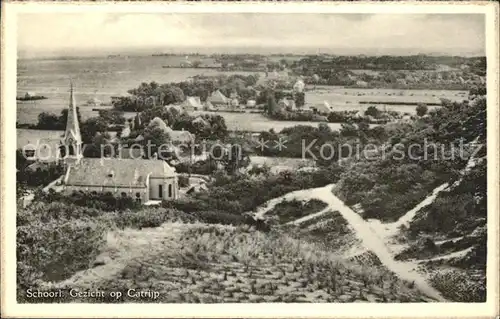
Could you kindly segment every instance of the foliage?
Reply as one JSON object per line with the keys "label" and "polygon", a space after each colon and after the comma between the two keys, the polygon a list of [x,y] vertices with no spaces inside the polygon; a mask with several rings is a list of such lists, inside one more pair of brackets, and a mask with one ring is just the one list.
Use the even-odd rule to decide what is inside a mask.
{"label": "foliage", "polygon": [[484,141],[485,111],[485,105],[483,100],[478,100],[471,104],[450,103],[435,111],[429,113],[430,117],[416,122],[411,125],[411,131],[403,130],[394,132],[390,138],[389,144],[378,150],[378,155],[373,158],[362,158],[346,170],[341,178],[341,188],[339,195],[344,198],[347,204],[361,204],[366,218],[380,218],[384,220],[395,220],[426,197],[432,189],[445,182],[458,177],[458,171],[464,167],[468,159],[467,151],[462,152],[460,146],[471,142],[477,138]]}
{"label": "foliage", "polygon": [[47,186],[47,185],[63,175],[64,173],[63,167],[54,163],[50,163],[43,165],[40,169],[32,170],[27,168],[28,162],[22,166],[17,166],[18,170],[16,176],[16,180],[18,184],[22,184],[26,186]]}
{"label": "foliage", "polygon": [[424,104],[418,104],[416,108],[416,112],[418,116],[425,116],[423,115],[427,114],[428,110],[427,106]]}
{"label": "foliage", "polygon": [[273,210],[265,214],[269,216],[274,216],[278,217],[280,224],[284,224],[308,215],[312,214],[317,213],[326,207],[326,203],[316,199],[309,200],[305,202],[294,199],[290,201],[284,201],[276,205]]}
{"label": "foliage", "polygon": [[53,202],[60,202],[68,204],[73,204],[78,206],[92,208],[104,211],[110,211],[128,209],[138,210],[141,206],[139,203],[135,202],[133,198],[129,196],[125,196],[115,197],[111,192],[104,193],[76,191],[69,196],[59,193],[52,192],[40,193],[37,199],[38,200],[48,203]]}
{"label": "foliage", "polygon": [[[79,270],[85,269],[89,266],[89,262],[95,258],[104,241],[104,228],[94,221],[85,218],[71,219],[50,219],[44,222],[36,217],[42,216],[46,211],[38,211],[45,206],[36,205],[27,210],[18,210],[17,243],[17,269],[18,291],[24,294],[27,288],[35,288],[38,280],[55,281],[64,279]],[[67,209],[61,205],[59,209]]]}
{"label": "foliage", "polygon": [[374,106],[369,106],[365,112],[365,115],[375,117],[373,118],[378,118],[380,114],[380,111]]}

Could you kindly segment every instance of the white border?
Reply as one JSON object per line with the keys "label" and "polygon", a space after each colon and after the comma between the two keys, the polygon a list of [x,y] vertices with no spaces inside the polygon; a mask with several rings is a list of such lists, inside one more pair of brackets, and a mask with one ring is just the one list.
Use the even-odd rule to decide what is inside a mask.
{"label": "white border", "polygon": [[[498,265],[499,187],[499,155],[498,60],[498,4],[481,2],[475,4],[459,2],[451,3],[287,3],[162,3],[155,2],[139,3],[61,3],[57,2],[43,3],[2,3],[2,124],[1,128],[2,148],[2,252],[2,316],[49,318],[62,317],[179,317],[286,318],[309,317],[325,318],[330,317],[410,317],[414,318],[433,317],[491,317],[499,314],[498,306],[499,294],[498,279],[499,271]],[[486,303],[378,304],[173,304],[107,304],[105,309],[102,304],[16,304],[15,221],[15,155],[16,81],[16,18],[18,13],[67,12],[83,12],[126,12],[143,13],[156,12],[183,13],[210,12],[325,13],[481,13],[486,15],[486,33],[488,108],[488,216],[488,243],[487,284],[488,294]]]}

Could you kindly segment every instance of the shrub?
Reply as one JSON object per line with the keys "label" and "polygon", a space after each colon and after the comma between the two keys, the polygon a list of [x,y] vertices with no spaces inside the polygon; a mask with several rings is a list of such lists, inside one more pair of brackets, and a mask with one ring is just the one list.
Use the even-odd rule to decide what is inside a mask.
{"label": "shrub", "polygon": [[416,108],[416,112],[418,116],[424,116],[426,113],[427,115],[428,107],[424,104],[418,104]]}
{"label": "shrub", "polygon": [[306,202],[299,201],[294,199],[290,201],[285,201],[277,204],[273,210],[266,215],[271,215],[279,217],[279,222],[283,224],[300,218],[320,211],[325,208],[327,204],[319,200],[314,199]]}
{"label": "shrub", "polygon": [[53,219],[49,222],[35,222],[17,227],[17,272],[18,292],[24,292],[28,288],[36,285],[37,280],[52,281],[59,281],[67,278],[77,271],[86,269],[95,258],[104,243],[104,227],[89,219],[61,220]]}
{"label": "shrub", "polygon": [[452,301],[459,302],[486,302],[486,283],[484,278],[478,281],[471,278],[470,274],[466,272],[457,270],[450,270],[448,271],[435,273],[431,276],[430,281],[433,286],[442,293],[444,297]]}
{"label": "shrub", "polygon": [[178,178],[178,183],[180,187],[188,187],[190,185],[189,178],[189,177],[182,175],[181,174]]}

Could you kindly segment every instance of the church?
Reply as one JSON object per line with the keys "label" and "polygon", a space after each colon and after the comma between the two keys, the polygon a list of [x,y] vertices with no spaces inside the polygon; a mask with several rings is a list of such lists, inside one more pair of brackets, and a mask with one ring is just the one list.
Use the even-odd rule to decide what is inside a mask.
{"label": "church", "polygon": [[76,191],[103,193],[109,192],[116,196],[131,197],[136,201],[144,204],[151,201],[170,200],[178,198],[179,192],[178,178],[175,168],[170,167],[165,161],[156,159],[133,159],[111,158],[83,158],[82,142],[73,89],[71,84],[69,108],[65,132],[62,139],[59,156],[66,167],[66,171],[62,181],[64,193],[70,194]]}

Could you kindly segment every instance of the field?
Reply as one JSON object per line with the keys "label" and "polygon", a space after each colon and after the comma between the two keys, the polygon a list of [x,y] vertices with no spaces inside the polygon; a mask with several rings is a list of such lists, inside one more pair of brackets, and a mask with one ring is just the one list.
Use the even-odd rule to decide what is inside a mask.
{"label": "field", "polygon": [[[228,130],[233,131],[244,131],[255,132],[268,131],[273,128],[277,133],[285,128],[301,125],[308,125],[318,127],[319,122],[286,121],[279,121],[270,119],[259,113],[240,113],[218,112],[218,113],[202,111],[195,111],[190,113],[194,115],[201,114],[218,114],[224,117],[225,119]],[[332,130],[339,130],[341,127],[341,123],[327,123]]]}
{"label": "field", "polygon": [[[315,104],[320,104],[326,101],[336,110],[340,111],[345,110],[365,110],[370,104],[360,104],[360,102],[388,102],[395,103],[399,102],[406,103],[440,103],[440,99],[448,99],[454,101],[461,101],[467,98],[467,92],[463,91],[439,90],[407,90],[385,89],[375,89],[347,88],[331,86],[321,86],[308,86],[306,94],[306,103]],[[376,107],[382,110],[397,111],[403,113],[415,114],[416,106],[400,105],[382,105]]]}

